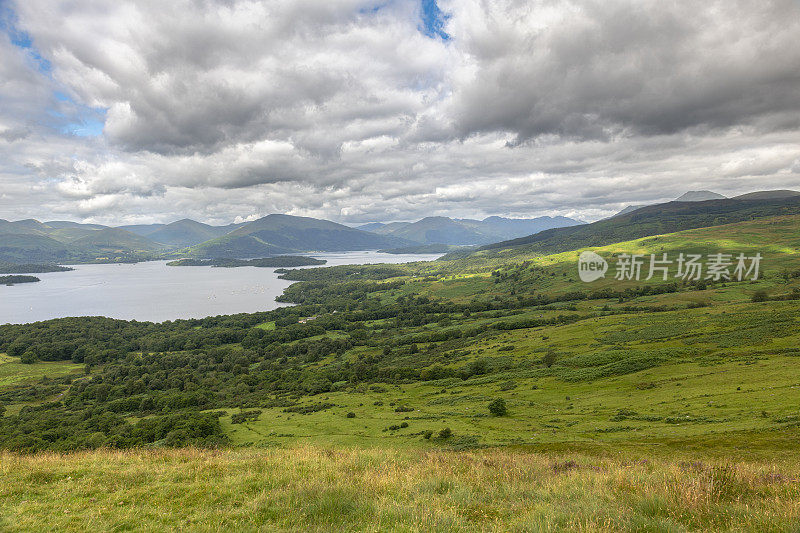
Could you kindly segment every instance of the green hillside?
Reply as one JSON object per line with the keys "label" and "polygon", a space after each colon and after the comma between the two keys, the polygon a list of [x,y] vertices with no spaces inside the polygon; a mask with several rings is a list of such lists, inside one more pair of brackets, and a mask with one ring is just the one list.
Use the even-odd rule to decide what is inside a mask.
{"label": "green hillside", "polygon": [[75,247],[83,251],[94,254],[134,252],[138,252],[153,253],[161,251],[167,248],[165,245],[154,242],[147,238],[139,236],[127,231],[115,228],[106,228],[81,238],[72,243]]}
{"label": "green hillside", "polygon": [[18,263],[80,262],[95,260],[98,256],[114,255],[112,259],[142,259],[153,258],[168,247],[124,230],[93,224],[83,224],[60,221],[45,224],[35,220],[24,220],[14,222],[0,221],[0,260]]}
{"label": "green hillside", "polygon": [[19,262],[60,262],[70,260],[77,254],[74,248],[45,235],[31,234],[9,234],[0,234],[0,261]]}
{"label": "green hillside", "polygon": [[626,240],[695,228],[726,224],[763,217],[800,213],[800,196],[750,200],[746,199],[713,200],[698,202],[673,202],[640,208],[632,212],[585,225],[547,230],[527,237],[501,242],[486,246],[474,253],[492,254],[499,250],[514,248],[518,254],[536,253],[540,255],[560,252],[590,246],[601,246]]}
{"label": "green hillside", "polygon": [[236,228],[225,226],[221,227],[217,226],[212,226],[188,219],[184,219],[166,225],[147,235],[147,239],[163,244],[182,248],[192,246],[221,236]]}

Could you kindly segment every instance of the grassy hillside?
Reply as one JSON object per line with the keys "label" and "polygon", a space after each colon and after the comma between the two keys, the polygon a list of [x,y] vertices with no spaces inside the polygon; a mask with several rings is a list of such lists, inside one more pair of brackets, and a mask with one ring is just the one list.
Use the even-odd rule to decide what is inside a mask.
{"label": "grassy hillside", "polygon": [[0,221],[0,261],[19,263],[76,262],[92,261],[101,256],[111,259],[150,259],[167,248],[163,245],[146,238],[124,230],[91,224],[83,224],[55,221],[52,226],[32,219],[14,222]]}
{"label": "grassy hillside", "polygon": [[224,235],[235,229],[241,225],[221,226],[213,226],[188,219],[184,219],[166,225],[147,235],[148,239],[163,244],[182,248],[192,246]]}
{"label": "grassy hillside", "polygon": [[[668,233],[702,227],[722,225],[759,218],[800,213],[800,196],[766,199],[730,199],[695,202],[673,202],[640,208],[632,212],[584,225],[547,230],[530,236],[485,246],[482,250],[503,250],[509,248],[517,248],[519,253],[534,253],[543,255],[592,246],[600,246],[647,236]],[[464,254],[450,256],[456,259]]]}
{"label": "grassy hillside", "polygon": [[27,263],[34,262],[59,262],[69,260],[75,255],[72,247],[45,235],[29,234],[0,234],[0,261],[5,261],[18,263],[23,262]]}
{"label": "grassy hillside", "polygon": [[95,254],[133,252],[139,252],[152,253],[162,251],[167,248],[165,245],[154,242],[148,238],[142,237],[127,231],[115,228],[106,228],[81,238],[71,243],[76,247],[89,253]]}

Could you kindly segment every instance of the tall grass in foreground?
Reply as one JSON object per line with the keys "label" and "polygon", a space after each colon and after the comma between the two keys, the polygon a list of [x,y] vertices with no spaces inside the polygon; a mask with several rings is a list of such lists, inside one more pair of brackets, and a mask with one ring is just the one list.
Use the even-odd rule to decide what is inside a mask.
{"label": "tall grass in foreground", "polygon": [[504,450],[464,452],[417,452],[405,450],[360,450],[303,447],[286,449],[96,451],[71,454],[0,455],[0,531],[156,531],[167,530],[440,531],[800,531],[800,465],[796,463],[739,463],[612,459],[573,454],[541,454]]}

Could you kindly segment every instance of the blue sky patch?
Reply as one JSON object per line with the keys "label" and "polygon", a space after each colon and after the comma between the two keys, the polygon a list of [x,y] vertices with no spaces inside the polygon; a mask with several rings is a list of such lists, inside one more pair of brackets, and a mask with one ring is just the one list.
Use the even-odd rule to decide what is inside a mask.
{"label": "blue sky patch", "polygon": [[445,41],[450,40],[450,35],[444,31],[444,26],[449,16],[444,14],[439,8],[435,0],[422,0],[421,2],[423,27],[421,29],[426,36],[433,38],[440,38]]}

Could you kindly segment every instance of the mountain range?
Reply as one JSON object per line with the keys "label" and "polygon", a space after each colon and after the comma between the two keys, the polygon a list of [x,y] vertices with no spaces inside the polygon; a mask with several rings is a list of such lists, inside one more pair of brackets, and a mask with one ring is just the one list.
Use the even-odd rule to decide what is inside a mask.
{"label": "mountain range", "polygon": [[482,220],[464,219],[453,219],[446,217],[427,217],[415,222],[398,222],[387,224],[375,223],[358,226],[362,230],[384,235],[388,235],[423,244],[467,245],[486,244],[516,237],[533,234],[546,229],[578,225],[583,223],[563,216],[552,217],[546,216],[529,219],[513,219],[496,216],[492,216]]}
{"label": "mountain range", "polygon": [[[482,220],[427,217],[415,222],[372,223],[353,228],[327,220],[278,214],[272,214],[251,222],[214,226],[187,219],[167,224],[133,225],[114,227],[65,221],[42,222],[32,219],[16,221],[0,220],[0,260],[15,263],[130,261],[182,257],[205,258],[249,258],[302,252],[364,250],[404,251],[409,254],[412,250],[445,251],[454,246],[483,246],[484,251],[501,247],[529,246],[548,251],[600,244],[672,231],[736,221],[766,213],[779,214],[800,209],[800,192],[781,190],[755,192],[728,199],[709,191],[691,191],[672,202],[650,206],[632,206],[610,218],[589,225],[564,217],[540,217],[529,219],[512,219],[494,216]],[[461,250],[453,254],[472,253]]]}
{"label": "mountain range", "polygon": [[181,256],[200,258],[247,258],[301,252],[379,249],[390,250],[436,245],[446,250],[448,245],[479,245],[530,234],[547,228],[571,225],[579,222],[563,217],[541,217],[533,219],[513,219],[490,217],[482,221],[441,217],[429,217],[416,222],[383,224],[377,223],[354,228],[326,220],[278,214],[272,214],[251,222],[214,226],[185,218],[168,224],[144,224],[113,227],[67,221],[42,222],[32,219],[14,221],[0,220],[0,260],[15,262],[69,262],[141,260]]}

